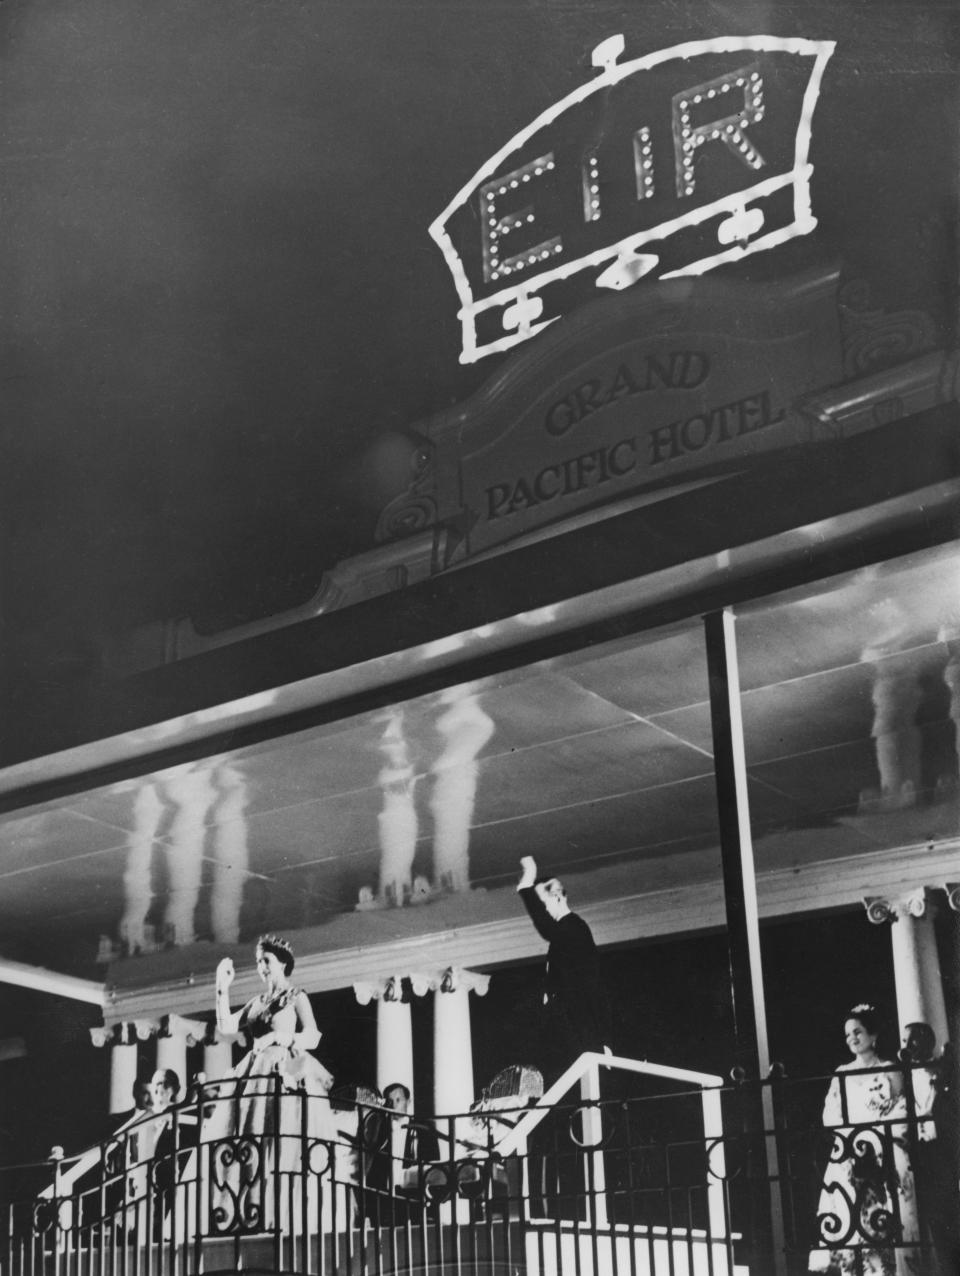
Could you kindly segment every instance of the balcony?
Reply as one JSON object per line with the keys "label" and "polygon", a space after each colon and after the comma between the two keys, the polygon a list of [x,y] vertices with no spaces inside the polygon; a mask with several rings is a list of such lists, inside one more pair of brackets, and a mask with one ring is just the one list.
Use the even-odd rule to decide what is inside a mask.
{"label": "balcony", "polygon": [[264,1096],[264,1132],[223,1135],[222,1117],[238,1111],[231,1083],[199,1084],[187,1102],[135,1122],[81,1155],[23,1168],[5,1184],[3,1276],[196,1276],[222,1272],[300,1273],[304,1276],[613,1276],[748,1276],[748,1272],[796,1276],[844,1251],[848,1271],[938,1276],[952,1271],[935,1252],[951,1198],[924,1178],[932,1126],[913,1097],[918,1069],[897,1071],[905,1089],[896,1109],[870,1124],[859,1122],[842,1080],[831,1089],[839,1107],[825,1127],[822,1106],[832,1077],[725,1086],[719,1077],[610,1056],[582,1055],[544,1095],[527,1102],[511,1094],[484,1098],[470,1113],[431,1122],[413,1163],[399,1155],[386,1112],[358,1090],[331,1102],[336,1137],[314,1138],[316,1097],[281,1090],[278,1077]]}

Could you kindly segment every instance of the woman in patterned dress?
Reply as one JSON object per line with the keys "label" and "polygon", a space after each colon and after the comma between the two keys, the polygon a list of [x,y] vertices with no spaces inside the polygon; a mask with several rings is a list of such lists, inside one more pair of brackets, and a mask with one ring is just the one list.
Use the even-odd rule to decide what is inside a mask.
{"label": "woman in patterned dress", "polygon": [[837,1276],[913,1276],[920,1271],[914,1177],[909,1155],[903,1079],[895,1064],[880,1057],[876,1047],[879,1030],[878,1015],[873,1007],[863,1004],[853,1007],[845,1023],[845,1038],[853,1060],[837,1068],[824,1103],[823,1124],[832,1133],[832,1145],[818,1203],[817,1220],[821,1246],[810,1253],[809,1270]]}

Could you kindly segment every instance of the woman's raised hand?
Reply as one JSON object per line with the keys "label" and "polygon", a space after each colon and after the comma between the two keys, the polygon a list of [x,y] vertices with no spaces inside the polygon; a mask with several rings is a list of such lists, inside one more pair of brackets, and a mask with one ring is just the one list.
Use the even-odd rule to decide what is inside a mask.
{"label": "woman's raised hand", "polygon": [[225,957],[218,964],[216,971],[216,986],[218,991],[228,989],[234,980],[235,976],[235,969],[231,958]]}

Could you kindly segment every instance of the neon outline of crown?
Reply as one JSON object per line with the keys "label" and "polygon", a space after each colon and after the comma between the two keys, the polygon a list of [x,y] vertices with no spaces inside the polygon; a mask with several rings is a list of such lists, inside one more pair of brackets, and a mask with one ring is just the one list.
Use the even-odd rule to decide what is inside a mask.
{"label": "neon outline of crown", "polygon": [[[479,313],[516,301],[524,301],[547,284],[604,263],[635,258],[642,245],[726,211],[733,216],[742,211],[747,198],[758,199],[792,184],[794,193],[794,218],[791,224],[746,243],[739,243],[658,278],[703,274],[717,266],[765,250],[811,232],[817,225],[810,202],[810,179],[814,168],[808,161],[813,116],[826,64],[836,47],[836,41],[759,35],[744,37],[723,37],[687,42],[619,64],[615,59],[624,42],[621,36],[610,37],[595,49],[594,60],[601,73],[540,114],[483,164],[427,229],[440,248],[453,278],[460,303],[462,338],[461,363],[471,363],[489,354],[504,351],[542,331],[560,316],[537,323],[519,322],[517,331],[478,346],[475,319]],[[446,229],[447,222],[503,165],[506,160],[542,128],[588,97],[647,69],[675,59],[689,59],[708,53],[782,52],[815,59],[803,97],[800,121],[796,131],[793,168],[748,188],[723,197],[574,260],[541,272],[481,300],[475,300],[464,264]]]}

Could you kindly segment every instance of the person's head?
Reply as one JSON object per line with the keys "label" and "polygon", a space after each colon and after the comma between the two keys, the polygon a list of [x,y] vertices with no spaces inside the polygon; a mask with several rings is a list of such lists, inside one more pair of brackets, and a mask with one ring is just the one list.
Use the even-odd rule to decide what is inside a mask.
{"label": "person's head", "polygon": [[266,935],[259,938],[256,949],[256,959],[258,974],[267,982],[275,981],[279,977],[287,978],[292,973],[295,961],[292,949],[288,943],[276,936]]}
{"label": "person's head", "polygon": [[847,1045],[853,1055],[860,1059],[870,1059],[875,1055],[880,1028],[879,1017],[876,1010],[872,1005],[861,1003],[851,1009],[845,1021],[844,1032]]}
{"label": "person's head", "polygon": [[133,1100],[135,1109],[142,1111],[148,1111],[152,1109],[153,1099],[151,1081],[141,1078],[134,1083],[132,1090]]}
{"label": "person's head", "polygon": [[570,911],[565,890],[558,878],[539,879],[535,884],[535,889],[552,919],[558,919]]}
{"label": "person's head", "polygon": [[919,1021],[906,1024],[902,1042],[902,1052],[909,1061],[916,1063],[925,1063],[932,1060],[936,1046],[936,1036],[931,1026],[925,1022]]}
{"label": "person's head", "polygon": [[411,1092],[404,1083],[392,1083],[384,1089],[384,1102],[387,1107],[401,1113],[408,1113],[411,1100]]}
{"label": "person's head", "polygon": [[152,1076],[150,1084],[153,1110],[159,1112],[163,1111],[177,1100],[180,1090],[180,1080],[177,1073],[171,1069],[158,1069]]}

